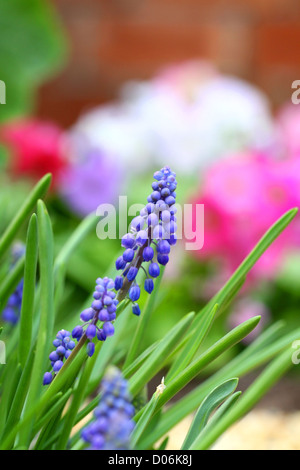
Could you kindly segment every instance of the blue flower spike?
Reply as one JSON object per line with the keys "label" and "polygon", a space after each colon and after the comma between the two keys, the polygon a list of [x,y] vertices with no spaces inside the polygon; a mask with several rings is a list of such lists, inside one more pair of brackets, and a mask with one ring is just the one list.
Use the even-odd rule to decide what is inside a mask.
{"label": "blue flower spike", "polygon": [[[118,299],[123,300],[127,295],[133,303],[132,310],[135,315],[139,315],[140,312],[136,303],[140,296],[140,288],[136,280],[138,272],[141,267],[146,271],[146,279],[144,283],[144,288],[147,293],[151,294],[154,288],[153,278],[157,278],[160,273],[160,269],[159,265],[164,266],[168,263],[171,248],[176,242],[176,208],[174,204],[176,203],[176,195],[175,191],[177,186],[176,174],[167,166],[154,173],[155,180],[152,184],[153,191],[148,197],[146,206],[140,211],[140,215],[134,218],[130,227],[130,232],[123,236],[122,241],[122,245],[125,249],[123,255],[116,260],[116,269],[123,272],[115,278],[115,289],[119,291]],[[144,263],[149,263],[147,271],[143,265]]]}
{"label": "blue flower spike", "polygon": [[[13,325],[16,325],[19,321],[22,302],[23,292],[23,286],[24,282],[22,278],[15,290],[11,295],[8,300],[6,305],[3,310],[2,315],[2,320]],[[16,242],[12,247],[11,252],[11,261],[10,268],[11,270],[25,253],[25,248],[24,244],[20,242]]]}
{"label": "blue flower spike", "polygon": [[[59,331],[53,343],[56,349],[50,353],[49,357],[53,371],[53,373],[46,372],[44,375],[43,384],[48,386],[63,366],[64,360],[68,358],[75,347],[75,343],[73,339],[79,342],[83,336],[88,342],[86,348],[87,354],[90,358],[94,353],[95,349],[94,338],[96,338],[100,341],[105,341],[108,336],[113,336],[114,330],[113,322],[116,317],[116,310],[118,302],[115,292],[113,290],[115,285],[114,280],[106,277],[104,278],[98,278],[93,296],[94,300],[90,308],[88,308],[81,312],[80,318],[84,325],[79,325],[74,328],[71,333],[64,330]],[[97,326],[98,320],[103,322],[102,329]]]}
{"label": "blue flower spike", "polygon": [[64,360],[68,358],[72,351],[75,347],[75,342],[71,338],[71,333],[65,330],[61,330],[57,333],[56,338],[53,342],[53,344],[56,349],[50,353],[49,357],[51,364],[52,368],[52,372],[45,372],[43,380],[43,385],[49,385],[52,381],[55,376],[63,366]]}
{"label": "blue flower spike", "polygon": [[[90,308],[86,309],[81,313],[80,318],[84,323],[82,326],[76,326],[72,332],[72,337],[79,341],[84,333],[89,341],[87,345],[87,353],[90,357],[94,354],[95,348],[93,341],[94,337],[101,341],[105,341],[108,336],[113,336],[114,332],[114,327],[112,323],[116,317],[117,304],[120,302],[116,299],[116,293],[114,292],[115,286],[115,281],[107,277],[96,279],[96,286],[93,295],[94,300],[92,303]],[[97,325],[98,320],[99,321],[103,322],[101,330]]]}
{"label": "blue flower spike", "polygon": [[94,413],[94,420],[82,430],[81,435],[82,439],[89,444],[87,450],[130,450],[130,437],[135,425],[133,418],[135,410],[131,402],[132,398],[128,389],[128,384],[118,369],[114,367],[110,367],[104,377],[101,384],[101,396],[99,404]]}

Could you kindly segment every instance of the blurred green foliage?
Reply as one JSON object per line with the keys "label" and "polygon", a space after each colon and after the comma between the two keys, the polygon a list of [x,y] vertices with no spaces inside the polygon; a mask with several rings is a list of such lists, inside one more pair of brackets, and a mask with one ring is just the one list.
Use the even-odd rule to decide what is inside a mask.
{"label": "blurred green foliage", "polygon": [[60,68],[64,62],[66,55],[66,41],[59,21],[51,4],[43,0],[0,0],[0,80],[4,80],[6,87],[6,104],[1,107],[0,122],[22,115],[31,111],[34,103],[34,95],[36,88],[52,74]]}

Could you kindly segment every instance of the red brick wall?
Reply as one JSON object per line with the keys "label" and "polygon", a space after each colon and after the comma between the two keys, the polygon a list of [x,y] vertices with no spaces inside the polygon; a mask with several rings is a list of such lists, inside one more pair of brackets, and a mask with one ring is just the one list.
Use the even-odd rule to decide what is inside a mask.
{"label": "red brick wall", "polygon": [[122,83],[128,79],[149,77],[161,66],[171,62],[198,57],[210,58],[223,72],[234,74],[260,86],[270,97],[275,107],[290,97],[292,80],[300,79],[300,0],[54,0],[70,41],[70,59],[67,66],[60,75],[44,86],[40,92],[38,113],[41,117],[53,119],[66,126],[74,122],[80,113],[90,107],[115,98]]}

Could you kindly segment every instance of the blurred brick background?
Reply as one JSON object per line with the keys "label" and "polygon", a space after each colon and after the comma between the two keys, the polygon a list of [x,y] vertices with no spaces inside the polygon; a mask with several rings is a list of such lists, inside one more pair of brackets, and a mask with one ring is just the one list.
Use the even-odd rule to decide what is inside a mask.
{"label": "blurred brick background", "polygon": [[233,74],[246,79],[262,88],[270,97],[275,108],[291,96],[291,82],[300,78],[300,0],[53,0],[69,38],[70,46],[70,59],[65,69],[54,79],[41,89],[38,110],[39,117],[55,120],[64,126],[72,124],[83,111],[98,104],[116,98],[121,84],[128,79],[144,79],[152,76],[158,68],[169,63],[199,57],[210,59],[225,73]]}

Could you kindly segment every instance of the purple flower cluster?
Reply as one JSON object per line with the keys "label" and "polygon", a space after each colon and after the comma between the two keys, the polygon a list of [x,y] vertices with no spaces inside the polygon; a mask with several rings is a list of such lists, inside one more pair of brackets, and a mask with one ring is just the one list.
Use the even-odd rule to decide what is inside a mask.
{"label": "purple flower cluster", "polygon": [[19,321],[21,307],[22,303],[23,287],[23,279],[22,279],[13,293],[9,298],[7,303],[2,313],[2,319],[5,321],[14,325]]}
{"label": "purple flower cluster", "polygon": [[144,288],[150,295],[154,288],[153,278],[159,277],[160,271],[160,265],[164,266],[168,263],[171,246],[177,242],[176,233],[177,228],[176,221],[176,193],[175,191],[177,186],[176,175],[169,167],[165,167],[153,174],[156,181],[152,183],[152,193],[147,197],[148,204],[140,211],[140,215],[134,218],[131,223],[130,232],[123,236],[122,241],[122,245],[125,249],[124,253],[116,261],[116,266],[117,270],[122,270],[122,274],[116,277],[115,282],[115,289],[122,292],[125,282],[130,284],[129,288],[128,297],[133,303],[132,312],[138,316],[140,313],[140,308],[136,302],[140,296],[140,287],[136,281],[136,277],[140,268],[144,262],[149,263],[148,272],[143,268],[146,273],[146,278],[144,282]]}
{"label": "purple flower cluster", "polygon": [[82,430],[82,439],[89,444],[88,450],[127,450],[130,446],[130,436],[135,424],[132,418],[135,411],[131,401],[131,397],[128,388],[128,383],[123,377],[120,371],[116,367],[111,367],[106,374],[101,384],[101,398],[98,406],[94,412],[94,421]]}
{"label": "purple flower cluster", "polygon": [[[93,294],[94,300],[90,307],[81,312],[80,318],[83,324],[75,327],[71,333],[62,329],[57,335],[53,344],[57,349],[49,355],[54,374],[47,372],[44,375],[43,384],[46,385],[50,384],[55,376],[63,366],[63,360],[68,358],[75,346],[75,342],[70,337],[79,341],[84,334],[89,341],[87,345],[87,353],[90,357],[94,354],[95,346],[93,340],[96,336],[99,341],[105,341],[108,336],[113,336],[114,332],[113,322],[116,318],[116,312],[118,301],[116,298],[116,293],[113,291],[114,287],[114,280],[106,277],[97,279],[95,290]],[[103,322],[102,329],[97,326],[97,321]]]}
{"label": "purple flower cluster", "polygon": [[56,338],[53,343],[56,349],[50,353],[49,357],[53,371],[53,373],[47,371],[44,375],[43,381],[43,385],[47,385],[51,383],[56,373],[62,368],[64,359],[67,359],[70,355],[75,346],[75,342],[71,340],[71,333],[65,330],[61,330],[57,333]]}
{"label": "purple flower cluster", "polygon": [[[9,298],[7,303],[2,313],[2,319],[6,322],[10,323],[14,325],[19,321],[20,314],[22,302],[23,288],[24,282],[22,278],[17,287],[13,293]],[[11,256],[12,254],[11,268],[13,268],[17,262],[25,253],[25,247],[22,243],[16,242],[12,247]]]}
{"label": "purple flower cluster", "polygon": [[[89,341],[87,345],[87,352],[90,357],[94,354],[95,346],[93,340],[96,336],[99,341],[105,341],[107,337],[114,335],[114,327],[112,322],[116,319],[116,312],[118,301],[116,298],[116,293],[113,291],[114,287],[114,280],[107,277],[96,279],[96,286],[93,294],[94,300],[90,307],[81,312],[80,319],[85,323],[81,326],[76,326],[72,332],[72,337],[79,341],[85,331],[85,333]],[[97,327],[98,320],[103,323],[102,328]]]}

